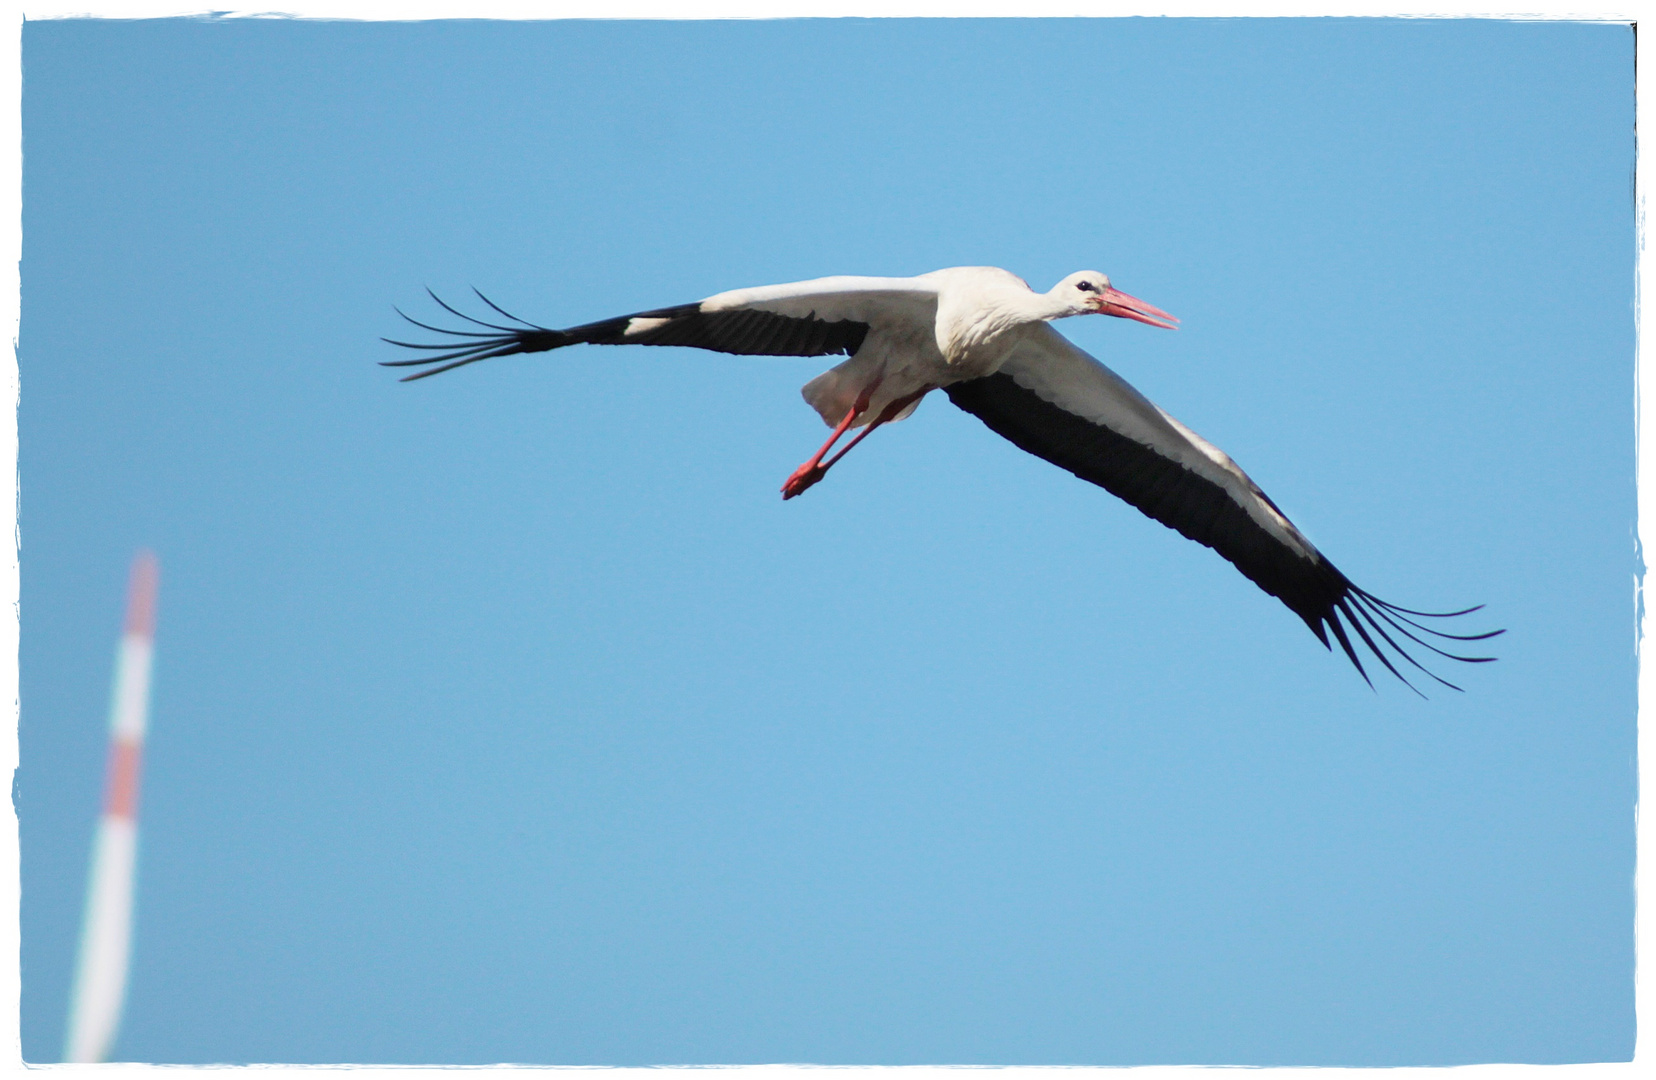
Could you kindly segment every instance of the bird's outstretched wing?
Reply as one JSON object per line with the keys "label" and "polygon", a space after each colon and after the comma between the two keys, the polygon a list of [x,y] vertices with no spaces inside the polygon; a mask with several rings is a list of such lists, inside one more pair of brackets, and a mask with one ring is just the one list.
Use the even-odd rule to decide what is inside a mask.
{"label": "bird's outstretched wing", "polygon": [[481,320],[460,312],[432,294],[432,299],[450,314],[465,321],[472,329],[446,329],[416,320],[398,310],[409,323],[451,339],[440,343],[414,343],[384,339],[392,344],[433,355],[383,362],[384,366],[425,368],[404,378],[407,382],[489,358],[544,351],[580,343],[614,345],[630,344],[687,346],[740,355],[806,356],[856,353],[872,327],[883,324],[934,318],[937,286],[918,278],[831,277],[809,281],[725,292],[695,303],[640,312],[560,330],[529,323],[509,314],[478,292],[478,297],[508,324]]}
{"label": "bird's outstretched wing", "polygon": [[1421,665],[1404,646],[1421,647],[1446,658],[1479,664],[1494,658],[1449,652],[1419,635],[1455,642],[1479,641],[1503,633],[1449,634],[1416,620],[1454,618],[1480,609],[1433,613],[1397,607],[1357,587],[1322,555],[1228,456],[1158,408],[1116,374],[1046,324],[1031,327],[1025,339],[996,374],[945,387],[951,401],[1018,446],[1112,492],[1148,516],[1215,550],[1266,592],[1281,599],[1330,648],[1329,630],[1366,681],[1368,677],[1348,629],[1396,676],[1414,689],[1385,650],[1444,685],[1460,689]]}

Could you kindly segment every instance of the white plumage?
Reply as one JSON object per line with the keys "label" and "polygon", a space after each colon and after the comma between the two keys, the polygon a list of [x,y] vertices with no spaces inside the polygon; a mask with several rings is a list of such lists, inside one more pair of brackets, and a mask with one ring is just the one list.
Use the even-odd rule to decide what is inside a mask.
{"label": "white plumage", "polygon": [[[1170,416],[1049,325],[1055,319],[1084,314],[1106,314],[1175,329],[1173,316],[1114,288],[1103,274],[1083,270],[1040,294],[1010,272],[990,267],[961,267],[905,278],[841,276],[727,291],[692,304],[656,309],[559,330],[526,323],[478,296],[515,326],[480,321],[436,302],[482,330],[446,330],[408,319],[425,329],[453,337],[447,344],[391,343],[441,355],[386,362],[388,366],[422,366],[413,380],[480,360],[582,344],[680,345],[742,355],[847,355],[847,359],[805,384],[804,397],[834,431],[828,441],[783,486],[784,499],[798,496],[821,479],[837,460],[876,428],[907,417],[925,395],[937,389],[1015,444],[1113,492],[1153,518],[1216,551],[1301,617],[1327,647],[1333,638],[1367,680],[1350,631],[1397,677],[1408,683],[1385,649],[1445,685],[1454,686],[1420,665],[1399,642],[1400,637],[1450,659],[1482,663],[1490,659],[1447,652],[1417,634],[1455,641],[1483,640],[1501,632],[1449,635],[1416,620],[1453,618],[1479,609],[1434,614],[1397,607],[1359,589],[1323,557],[1230,457]],[[849,430],[862,429],[831,458],[825,456]]]}

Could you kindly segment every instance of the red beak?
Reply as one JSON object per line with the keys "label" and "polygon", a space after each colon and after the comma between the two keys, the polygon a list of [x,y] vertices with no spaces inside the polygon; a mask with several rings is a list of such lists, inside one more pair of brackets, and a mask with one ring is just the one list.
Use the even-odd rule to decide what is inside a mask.
{"label": "red beak", "polygon": [[1163,310],[1113,288],[1109,286],[1100,294],[1098,312],[1104,314],[1130,319],[1162,328],[1177,329],[1178,319]]}

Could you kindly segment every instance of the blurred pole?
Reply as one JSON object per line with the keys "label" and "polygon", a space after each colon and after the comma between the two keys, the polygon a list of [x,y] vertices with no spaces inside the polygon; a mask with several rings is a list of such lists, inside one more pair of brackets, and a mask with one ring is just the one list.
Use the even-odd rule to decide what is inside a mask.
{"label": "blurred pole", "polygon": [[98,1062],[108,1057],[119,1026],[128,968],[137,841],[137,800],[142,746],[147,718],[154,621],[158,581],[158,563],[152,552],[140,551],[132,564],[124,633],[117,651],[105,802],[94,845],[85,916],[77,972],[71,998],[65,1057],[69,1062]]}

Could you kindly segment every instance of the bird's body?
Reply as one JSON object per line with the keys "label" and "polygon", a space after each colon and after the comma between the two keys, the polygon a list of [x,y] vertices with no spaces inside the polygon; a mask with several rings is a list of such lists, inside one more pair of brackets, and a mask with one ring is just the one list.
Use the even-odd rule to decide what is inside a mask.
{"label": "bird's body", "polygon": [[[1471,612],[1427,613],[1393,606],[1356,587],[1324,558],[1231,458],[1174,419],[1049,325],[1053,319],[1098,312],[1174,329],[1173,316],[1113,288],[1104,275],[1089,271],[1072,274],[1047,293],[1036,293],[1020,278],[999,268],[962,266],[909,278],[833,277],[719,293],[696,304],[657,309],[562,330],[481,322],[442,306],[489,332],[428,329],[471,341],[442,345],[396,344],[443,354],[389,364],[429,366],[413,380],[483,359],[586,343],[690,346],[733,354],[795,356],[847,354],[846,360],[807,383],[802,394],[835,432],[820,451],[790,476],[782,491],[788,499],[813,486],[840,457],[875,428],[908,416],[928,392],[939,389],[1006,439],[1125,499],[1150,517],[1215,550],[1301,617],[1328,647],[1332,636],[1367,679],[1348,628],[1393,673],[1403,678],[1380,643],[1436,680],[1392,637],[1394,633],[1445,657],[1473,662],[1489,659],[1447,653],[1414,632],[1457,641],[1481,640],[1500,632],[1453,636],[1410,618],[1447,618]],[[855,426],[863,429],[832,458],[822,460],[838,439]]]}
{"label": "bird's body", "polygon": [[[839,277],[729,291],[699,302],[699,316],[731,316],[741,312],[763,312],[794,320],[835,324],[847,321],[867,328],[847,360],[807,384],[803,394],[830,427],[837,425],[865,391],[870,391],[867,407],[853,420],[852,428],[872,422],[893,403],[920,392],[995,373],[1016,348],[1018,340],[1044,319],[1079,313],[1047,294],[1034,293],[1021,278],[994,267],[963,267],[940,270],[910,278]],[[631,340],[648,339],[674,321],[663,312],[632,318],[623,336]],[[767,347],[765,342],[733,341],[735,352]]]}

